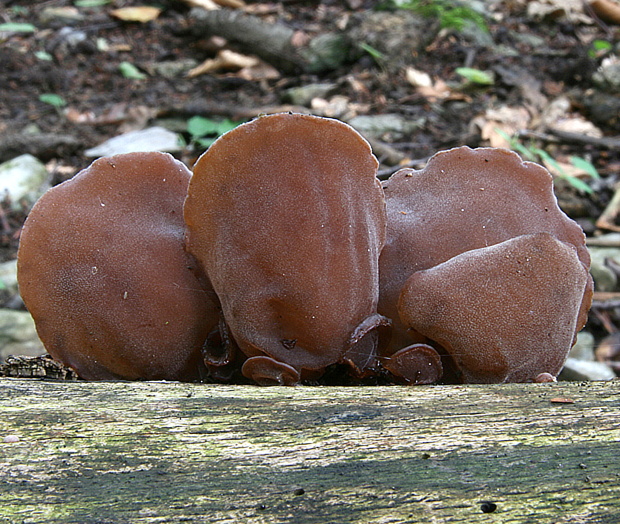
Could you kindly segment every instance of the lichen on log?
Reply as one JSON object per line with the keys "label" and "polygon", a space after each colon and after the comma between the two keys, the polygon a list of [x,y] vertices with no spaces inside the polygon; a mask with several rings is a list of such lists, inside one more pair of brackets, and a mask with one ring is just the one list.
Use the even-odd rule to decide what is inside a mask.
{"label": "lichen on log", "polygon": [[[616,522],[620,520],[620,465],[617,458],[620,442],[620,382],[408,387],[314,387],[270,388],[158,382],[69,382],[0,378],[0,523],[112,522],[117,523],[186,522],[303,523],[466,522],[523,523],[531,515],[538,523],[577,522]],[[483,515],[496,507],[492,517]]]}

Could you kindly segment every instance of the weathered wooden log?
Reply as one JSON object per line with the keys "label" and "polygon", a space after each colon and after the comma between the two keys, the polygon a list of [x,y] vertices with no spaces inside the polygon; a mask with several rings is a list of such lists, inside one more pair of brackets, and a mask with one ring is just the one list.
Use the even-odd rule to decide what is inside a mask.
{"label": "weathered wooden log", "polygon": [[225,9],[208,11],[195,8],[192,12],[193,32],[197,35],[220,36],[240,45],[248,52],[255,54],[276,67],[290,73],[308,72],[313,73],[329,71],[337,68],[349,58],[351,43],[346,35],[335,33],[326,33],[317,36],[307,42],[295,44],[295,30],[283,24],[263,22],[260,18],[235,10]]}
{"label": "weathered wooden log", "polygon": [[53,381],[3,378],[0,382],[0,523],[140,523],[169,522],[319,523],[490,522],[497,523],[620,522],[620,381],[597,383],[519,384],[484,386],[265,388],[174,383]]}

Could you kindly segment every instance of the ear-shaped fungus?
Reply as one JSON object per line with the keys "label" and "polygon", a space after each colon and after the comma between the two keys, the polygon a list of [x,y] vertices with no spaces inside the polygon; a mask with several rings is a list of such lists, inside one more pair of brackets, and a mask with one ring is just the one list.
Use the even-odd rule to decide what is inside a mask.
{"label": "ear-shaped fungus", "polygon": [[[589,268],[590,257],[585,245],[585,237],[580,227],[560,210],[553,192],[552,177],[544,168],[534,163],[524,162],[514,153],[503,149],[461,147],[436,154],[421,171],[403,169],[393,175],[384,185],[388,218],[387,240],[380,259],[380,293],[379,312],[393,320],[393,337],[387,355],[413,343],[428,341],[424,337],[409,330],[399,319],[397,304],[403,285],[414,272],[431,268],[467,251],[488,247],[521,235],[546,232],[563,242],[573,245],[584,268]],[[576,327],[571,336],[585,324],[592,294],[592,279],[588,276],[585,288],[581,292],[583,297],[577,315]],[[440,286],[451,293],[455,287],[448,280]],[[412,293],[407,293],[411,300],[417,300]],[[495,307],[503,307],[504,300]]]}
{"label": "ear-shaped fungus", "polygon": [[219,298],[230,333],[247,358],[241,372],[261,384],[279,383],[294,384],[309,373],[315,375],[331,364],[347,361],[362,369],[374,363],[378,328],[387,321],[375,313],[378,296],[378,257],[385,238],[385,204],[381,188],[375,176],[378,164],[365,140],[349,126],[335,120],[299,114],[278,114],[261,117],[220,137],[196,163],[184,210],[188,231],[186,239],[187,248],[198,260]]}
{"label": "ear-shaped fungus", "polygon": [[578,257],[574,246],[560,241],[546,233],[520,236],[492,246],[468,251],[429,269],[415,272],[406,282],[400,298],[399,311],[403,323],[444,346],[462,373],[463,381],[470,383],[510,382],[532,382],[543,372],[555,376],[561,370],[578,328],[578,317],[589,275]]}
{"label": "ear-shaped fungus", "polygon": [[33,207],[22,232],[18,257],[18,276],[21,294],[36,323],[38,332],[46,348],[53,357],[74,368],[81,377],[88,379],[156,379],[189,380],[197,379],[202,361],[200,350],[209,332],[218,323],[218,312],[200,287],[192,271],[193,261],[183,248],[184,225],[182,207],[191,175],[187,168],[166,153],[132,153],[100,159],[70,180],[50,189]]}

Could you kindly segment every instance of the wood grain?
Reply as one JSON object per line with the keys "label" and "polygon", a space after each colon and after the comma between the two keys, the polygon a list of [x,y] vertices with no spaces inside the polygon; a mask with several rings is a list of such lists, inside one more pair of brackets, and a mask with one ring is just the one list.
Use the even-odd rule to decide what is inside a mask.
{"label": "wood grain", "polygon": [[[151,382],[70,382],[4,378],[0,380],[0,523],[157,523],[161,522],[258,523],[414,523],[418,522],[567,523],[620,523],[620,381],[601,383],[523,384],[480,386],[270,388]],[[484,502],[494,502],[497,510],[486,515],[482,509]]]}

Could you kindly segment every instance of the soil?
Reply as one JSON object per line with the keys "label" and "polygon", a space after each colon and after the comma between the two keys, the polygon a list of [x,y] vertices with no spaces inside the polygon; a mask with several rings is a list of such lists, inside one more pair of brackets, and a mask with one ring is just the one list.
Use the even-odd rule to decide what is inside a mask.
{"label": "soil", "polygon": [[[486,23],[494,45],[490,46],[451,26],[436,32],[406,64],[395,64],[367,49],[336,68],[318,73],[280,71],[276,78],[263,79],[244,76],[235,71],[221,71],[189,77],[182,72],[163,75],[157,67],[162,64],[202,63],[223,47],[247,51],[194,31],[195,21],[187,1],[164,0],[152,2],[114,0],[92,3],[52,0],[38,2],[2,0],[0,22],[33,24],[34,32],[0,33],[0,132],[4,137],[33,132],[56,139],[35,152],[46,163],[55,184],[69,178],[92,161],[83,151],[123,132],[162,123],[182,133],[190,145],[177,155],[190,166],[204,149],[192,142],[185,122],[194,115],[239,121],[286,106],[282,95],[288,88],[331,81],[335,86],[327,98],[344,97],[349,113],[373,115],[396,114],[425,123],[404,137],[381,136],[381,143],[397,153],[397,163],[381,154],[381,173],[389,174],[401,165],[419,166],[436,151],[460,145],[479,146],[489,145],[473,122],[490,107],[532,107],[525,80],[534,80],[537,92],[549,101],[566,95],[573,113],[596,125],[606,138],[617,139],[620,132],[618,93],[602,90],[593,83],[593,75],[605,57],[618,50],[620,26],[607,24],[596,18],[571,20],[557,13],[547,18],[535,19],[527,13],[527,2],[515,0],[486,1]],[[565,181],[558,179],[557,192],[562,208],[591,235],[598,233],[595,223],[609,201],[620,173],[620,148],[609,148],[602,142],[530,133],[525,139],[560,160],[574,155],[591,161],[601,176],[600,181],[587,180],[595,192],[584,194]],[[248,2],[248,11],[268,23],[282,23],[308,38],[330,31],[346,31],[346,21],[370,12],[379,2],[362,0],[284,1],[276,2]],[[4,205],[0,220],[1,257],[5,260],[15,258],[20,226],[29,209],[16,213]],[[412,67],[448,84],[453,95],[435,100],[415,89],[405,75],[406,67]],[[162,10],[156,19],[146,22],[123,21],[111,15],[112,9],[155,4]],[[493,85],[466,85],[456,69],[465,66],[495,73]],[[145,78],[127,78],[118,70],[123,62],[131,62]],[[41,95],[58,94],[66,104],[60,108],[40,100]],[[601,336],[608,331],[597,318],[592,318],[590,327]],[[595,41],[608,42],[612,49],[595,49]],[[516,52],[505,54],[497,50],[508,47]],[[610,320],[617,325],[614,309]],[[438,21],[429,19],[429,29]]]}

